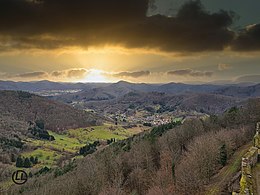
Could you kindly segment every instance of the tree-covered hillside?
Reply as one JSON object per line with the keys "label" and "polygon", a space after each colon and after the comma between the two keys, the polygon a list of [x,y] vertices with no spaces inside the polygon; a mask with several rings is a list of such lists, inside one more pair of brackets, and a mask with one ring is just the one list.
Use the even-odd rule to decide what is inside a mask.
{"label": "tree-covered hillside", "polygon": [[40,176],[33,176],[23,187],[10,189],[9,194],[36,194],[41,195],[46,194],[87,194],[91,195],[100,194],[117,194],[121,195],[130,194],[146,194],[150,195],[161,194],[205,194],[205,186],[211,182],[212,177],[222,169],[229,161],[238,148],[250,142],[254,134],[256,121],[260,121],[260,99],[249,100],[243,108],[233,108],[218,116],[213,115],[204,119],[194,119],[186,120],[181,126],[175,123],[154,128],[149,132],[145,132],[122,141],[114,143],[102,150],[86,156],[83,160],[79,160],[70,163],[59,169],[59,174],[54,174],[58,171],[55,168]]}
{"label": "tree-covered hillside", "polygon": [[[91,113],[87,113],[81,110],[74,109],[73,107],[57,102],[35,95],[26,92],[18,91],[0,91],[0,116],[2,119],[0,122],[0,128],[8,131],[13,129],[21,131],[24,130],[22,126],[20,127],[15,125],[16,123],[20,123],[24,125],[30,121],[34,121],[40,119],[45,121],[46,128],[56,131],[62,131],[66,129],[84,127],[100,123],[100,118]],[[15,123],[11,122],[15,120]]]}

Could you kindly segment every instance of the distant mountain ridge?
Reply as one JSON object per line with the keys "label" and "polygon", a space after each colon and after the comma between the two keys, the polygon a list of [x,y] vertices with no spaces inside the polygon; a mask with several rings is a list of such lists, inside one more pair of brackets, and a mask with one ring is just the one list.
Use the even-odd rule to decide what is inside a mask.
{"label": "distant mountain ridge", "polygon": [[141,92],[146,93],[155,92],[164,93],[172,95],[191,94],[196,93],[203,94],[210,94],[221,95],[225,96],[242,98],[255,97],[260,96],[260,89],[259,84],[250,86],[238,85],[223,85],[203,84],[199,84],[195,85],[179,83],[157,84],[146,84],[142,83],[140,84],[130,83],[123,81],[119,81],[121,82],[114,83],[107,86],[83,90],[79,92],[72,94],[67,94],[55,97],[52,97],[56,100],[65,102],[76,101],[91,101],[110,100],[119,98],[131,92]]}
{"label": "distant mountain ridge", "polygon": [[160,105],[162,112],[167,111],[194,111],[201,112],[209,114],[217,114],[222,113],[228,109],[235,106],[239,106],[243,104],[244,100],[240,98],[233,97],[216,94],[198,93],[189,93],[174,95],[176,94],[169,94],[157,92],[134,92],[130,92],[121,97],[114,99],[103,101],[89,101],[85,102],[85,106],[92,109],[96,110],[100,112],[107,112],[114,113],[120,110],[123,112],[132,106],[136,109],[152,109],[155,105]]}
{"label": "distant mountain ridge", "polygon": [[260,84],[256,84],[258,85],[248,86],[230,86],[225,88],[221,88],[214,92],[217,94],[219,94],[227,96],[237,97],[242,98],[255,97],[259,97],[260,95]]}
{"label": "distant mountain ridge", "polygon": [[4,81],[0,81],[0,90],[17,90],[35,92],[45,90],[63,90],[84,89],[88,89],[104,86],[110,85],[106,83],[86,83],[88,84],[82,83],[71,83],[55,82],[44,80],[43,81],[29,82],[24,82]]}
{"label": "distant mountain ridge", "polygon": [[230,97],[245,98],[256,97],[260,96],[260,84],[251,85],[237,84],[224,85],[216,84],[190,84],[178,83],[156,84],[136,83],[132,83],[124,81],[120,81],[116,83],[59,83],[47,81],[31,82],[20,82],[4,81],[0,81],[0,90],[17,90],[30,91],[35,92],[43,90],[67,90],[80,89],[80,91],[75,93],[69,94],[62,94],[51,98],[63,102],[70,103],[74,101],[92,101],[111,100],[119,98],[131,92],[139,92],[146,93],[155,92],[164,93],[172,95],[191,94],[195,93],[202,94],[210,94],[226,96]]}
{"label": "distant mountain ridge", "polygon": [[204,84],[199,84],[193,85],[189,84],[177,83],[168,83],[163,85],[158,88],[158,91],[166,93],[175,94],[183,93],[188,92],[192,92],[207,93],[211,93],[223,87],[222,85]]}

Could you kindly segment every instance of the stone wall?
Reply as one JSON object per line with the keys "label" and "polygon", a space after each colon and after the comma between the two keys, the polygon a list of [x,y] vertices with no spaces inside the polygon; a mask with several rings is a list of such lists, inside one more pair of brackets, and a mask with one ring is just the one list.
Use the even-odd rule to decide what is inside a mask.
{"label": "stone wall", "polygon": [[241,172],[240,187],[240,191],[239,193],[235,192],[232,193],[232,195],[238,195],[236,194],[243,195],[253,195],[253,185],[252,172],[252,168],[256,165],[258,161],[258,157],[260,153],[260,123],[257,123],[256,132],[256,133],[253,139],[253,145],[248,151],[242,158],[241,167]]}
{"label": "stone wall", "polygon": [[252,172],[252,168],[256,165],[258,158],[258,148],[256,147],[251,147],[247,153],[246,153],[242,159],[241,167],[241,171],[240,188],[240,195],[252,195],[253,193],[253,189]]}

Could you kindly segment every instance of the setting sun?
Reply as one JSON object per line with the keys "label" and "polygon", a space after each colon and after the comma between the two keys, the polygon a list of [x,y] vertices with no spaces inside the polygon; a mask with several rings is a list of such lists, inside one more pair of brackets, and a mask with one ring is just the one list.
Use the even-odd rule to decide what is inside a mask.
{"label": "setting sun", "polygon": [[89,73],[87,75],[83,81],[86,82],[100,83],[104,83],[111,82],[111,80],[110,80],[105,76],[103,71],[94,69],[91,69]]}

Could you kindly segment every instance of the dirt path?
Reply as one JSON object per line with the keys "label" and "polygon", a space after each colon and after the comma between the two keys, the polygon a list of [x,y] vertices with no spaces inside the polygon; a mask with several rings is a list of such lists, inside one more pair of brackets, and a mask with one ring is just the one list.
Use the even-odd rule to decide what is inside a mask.
{"label": "dirt path", "polygon": [[[239,148],[234,154],[231,158],[226,166],[220,170],[220,172],[214,176],[211,180],[210,184],[206,187],[206,195],[220,195],[222,190],[223,189],[224,189],[226,185],[239,170],[241,165],[242,156],[247,152],[250,147],[251,147],[252,143],[251,142]],[[260,182],[260,177],[259,180]]]}

